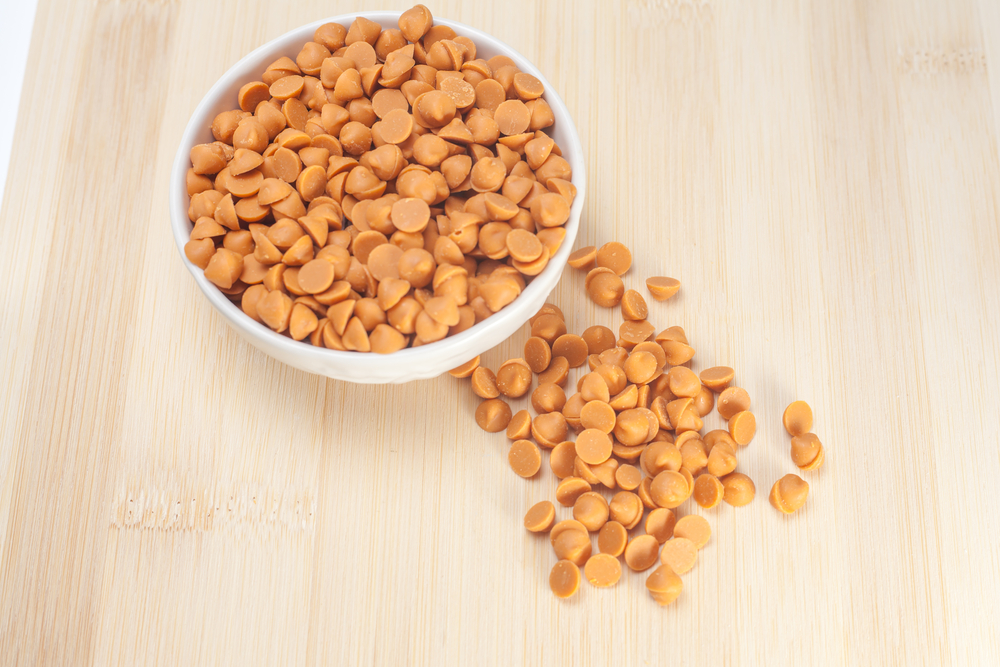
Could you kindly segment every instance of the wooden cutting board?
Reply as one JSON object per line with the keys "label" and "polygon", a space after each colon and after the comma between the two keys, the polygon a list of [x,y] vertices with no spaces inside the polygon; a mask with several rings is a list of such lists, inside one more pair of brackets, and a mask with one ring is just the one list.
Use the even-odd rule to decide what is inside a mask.
{"label": "wooden cutting board", "polygon": [[[554,494],[552,473],[525,482],[507,468],[505,438],[478,430],[469,386],[450,377],[392,387],[355,386],[296,372],[263,356],[238,338],[209,306],[182,265],[168,230],[167,187],[170,163],[188,115],[216,78],[246,52],[296,25],[356,9],[404,8],[407,3],[150,0],[40,1],[0,225],[6,252],[0,270],[0,659],[3,665],[332,665],[1000,664],[996,625],[1000,617],[999,480],[1000,242],[997,131],[1000,91],[1000,4],[989,0],[780,1],[692,0],[438,2],[432,11],[494,33],[534,61],[563,96],[581,132],[591,174],[579,245],[621,240],[636,251],[627,286],[639,288],[648,275],[671,275],[684,282],[679,297],[650,309],[656,326],[682,325],[696,349],[695,368],[729,364],[752,397],[759,432],[738,463],[758,484],[752,505],[704,511],[715,531],[674,606],[658,609],[644,589],[645,574],[629,573],[610,591],[584,587],[569,602],[553,599],[546,580],[555,559],[546,539],[526,534],[521,522],[528,506]],[[768,489],[792,467],[780,417],[793,398],[810,401],[828,454],[803,511],[786,518],[767,505]],[[577,332],[593,322],[617,327],[619,316],[584,299],[581,274],[570,271],[552,296]],[[524,332],[483,358],[490,367],[519,354]]]}

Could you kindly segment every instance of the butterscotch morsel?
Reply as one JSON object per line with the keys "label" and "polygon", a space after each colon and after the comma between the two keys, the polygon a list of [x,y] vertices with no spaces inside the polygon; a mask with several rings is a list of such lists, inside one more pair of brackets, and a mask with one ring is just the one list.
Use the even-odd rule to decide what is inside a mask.
{"label": "butterscotch morsel", "polygon": [[544,249],[542,244],[536,235],[529,231],[521,229],[514,229],[508,233],[505,239],[505,245],[511,257],[520,262],[531,262],[539,258],[542,254]]}
{"label": "butterscotch morsel", "polygon": [[646,534],[654,537],[659,544],[663,544],[667,541],[674,535],[674,531],[677,520],[673,511],[665,508],[658,508],[652,510],[647,517],[645,525],[645,530]]}
{"label": "butterscotch morsel", "polygon": [[532,371],[525,361],[521,359],[513,359],[505,362],[496,373],[496,382],[498,390],[505,396],[512,398],[518,398],[525,395],[530,390],[532,379]]}
{"label": "butterscotch morsel", "polygon": [[655,564],[658,555],[660,546],[656,539],[649,535],[642,535],[632,539],[625,548],[624,555],[625,562],[631,570],[638,572],[645,571]]}
{"label": "butterscotch morsel", "polygon": [[724,486],[719,479],[710,473],[705,472],[697,477],[694,484],[693,497],[696,503],[703,508],[710,509],[718,505],[723,499],[725,492]]}
{"label": "butterscotch morsel", "polygon": [[529,478],[535,475],[541,467],[541,454],[537,446],[529,440],[517,440],[512,444],[508,454],[508,461],[513,471],[520,476],[524,478]]}
{"label": "butterscotch morsel", "polygon": [[657,372],[658,366],[656,358],[649,352],[639,351],[641,352],[633,352],[625,361],[624,371],[629,382],[636,384],[645,384],[654,378]]}
{"label": "butterscotch morsel", "polygon": [[669,605],[679,597],[683,589],[682,581],[669,565],[662,564],[646,579],[646,586],[654,600],[661,606]]}
{"label": "butterscotch morsel", "polygon": [[552,353],[548,342],[541,338],[536,336],[531,336],[526,342],[524,346],[524,358],[529,367],[532,372],[539,374],[543,372],[548,368],[552,358]]}
{"label": "butterscotch morsel", "polygon": [[793,437],[802,435],[811,431],[813,422],[813,414],[810,406],[804,401],[799,400],[791,403],[784,411],[782,420],[785,428],[789,435]]}
{"label": "butterscotch morsel", "polygon": [[586,290],[588,295],[593,302],[602,307],[611,308],[619,304],[624,293],[624,284],[621,279],[614,271],[604,267],[597,267],[589,272],[586,281]]}
{"label": "butterscotch morsel", "polygon": [[531,427],[531,434],[540,446],[551,449],[560,443],[565,440],[568,427],[566,419],[560,412],[552,412],[539,415],[532,420]]}
{"label": "butterscotch morsel", "polygon": [[576,441],[576,449],[577,455],[585,462],[591,465],[597,465],[607,460],[611,456],[612,448],[612,442],[608,434],[595,428],[589,428],[580,433]]}
{"label": "butterscotch morsel", "polygon": [[586,564],[584,569],[585,575],[591,585],[600,588],[605,588],[610,587],[617,583],[621,577],[622,571],[620,562],[618,558],[606,553],[600,553],[590,557]]}
{"label": "butterscotch morsel", "polygon": [[668,470],[656,474],[651,483],[650,490],[651,499],[660,507],[672,509],[678,506],[691,495],[692,489],[689,488],[687,480],[682,473]]}
{"label": "butterscotch morsel", "polygon": [[290,297],[277,289],[259,299],[256,305],[257,314],[264,323],[273,330],[280,333],[286,330],[289,324],[293,303]]}
{"label": "butterscotch morsel", "polygon": [[417,4],[401,14],[398,20],[398,27],[403,36],[410,42],[418,42],[430,29],[433,24],[433,18],[429,9],[425,6],[421,4]]}
{"label": "butterscotch morsel", "polygon": [[238,281],[243,269],[243,255],[225,248],[219,248],[211,258],[204,270],[205,277],[221,289],[229,289]]}
{"label": "butterscotch morsel", "polygon": [[558,479],[565,479],[573,476],[575,459],[577,458],[575,448],[575,443],[571,441],[565,441],[560,443],[550,451],[549,458],[550,467]]}
{"label": "butterscotch morsel", "polygon": [[605,351],[616,347],[617,338],[611,329],[602,325],[595,325],[586,329],[581,336],[587,344],[588,348],[589,354],[600,354]]}
{"label": "butterscotch morsel", "polygon": [[734,370],[726,366],[716,366],[702,371],[700,375],[700,379],[703,385],[714,392],[719,393],[728,388],[734,377]]}
{"label": "butterscotch morsel", "polygon": [[406,336],[387,324],[383,323],[379,323],[374,328],[369,337],[372,352],[379,354],[390,354],[406,347],[408,340]]}
{"label": "butterscotch morsel", "polygon": [[560,336],[552,343],[552,355],[564,357],[567,361],[569,367],[574,368],[582,366],[586,361],[589,351],[589,347],[587,343],[580,335],[566,333]]}
{"label": "butterscotch morsel", "polygon": [[694,542],[687,538],[683,537],[674,537],[663,544],[662,550],[660,554],[660,559],[663,564],[669,566],[672,570],[678,574],[683,574],[691,570],[695,563],[697,558],[697,548]]}
{"label": "butterscotch morsel", "polygon": [[604,524],[598,534],[598,548],[599,552],[614,557],[616,560],[624,551],[628,541],[628,534],[627,530],[623,525],[616,521],[611,520]]}
{"label": "butterscotch morsel", "polygon": [[[532,218],[536,225],[543,228],[551,228],[561,226],[568,221],[571,210],[569,203],[564,197],[557,193],[547,192],[539,195],[531,201],[530,210]],[[524,206],[524,200],[520,203]]]}
{"label": "butterscotch morsel", "polygon": [[708,456],[707,465],[708,472],[716,477],[721,478],[735,470],[738,462],[734,451],[727,442],[719,442],[713,448]]}
{"label": "butterscotch morsel", "polygon": [[683,517],[677,521],[674,530],[674,536],[678,538],[688,538],[695,546],[699,550],[705,546],[710,539],[711,535],[711,529],[709,523],[702,517],[698,515],[689,515]]}
{"label": "butterscotch morsel", "polygon": [[807,500],[809,489],[808,483],[797,475],[787,474],[773,484],[769,497],[770,504],[776,509],[785,514],[792,514],[803,506]]}
{"label": "butterscotch morsel", "polygon": [[806,471],[814,470],[820,467],[825,459],[825,453],[824,448],[818,437],[812,433],[806,433],[792,438],[791,443],[791,457],[793,461],[801,470]]}
{"label": "butterscotch morsel", "polygon": [[751,402],[749,394],[744,389],[737,387],[728,387],[720,393],[717,403],[717,410],[720,416],[727,421],[740,412],[749,410]]}
{"label": "butterscotch morsel", "polygon": [[594,265],[596,257],[596,246],[585,246],[571,253],[568,259],[568,264],[572,267],[581,270],[589,271]]}
{"label": "butterscotch morsel", "polygon": [[735,442],[741,446],[747,446],[752,440],[756,431],[756,422],[754,414],[747,409],[736,414],[730,419],[728,425],[730,434]]}
{"label": "butterscotch morsel", "polygon": [[645,413],[638,408],[625,410],[618,414],[613,432],[616,440],[628,446],[636,446],[648,442],[650,425]]}
{"label": "butterscotch morsel", "polygon": [[[553,548],[557,558],[568,560],[578,565],[583,565],[592,553],[592,545],[590,536],[585,527],[581,531],[576,528],[559,531],[554,527],[550,534]],[[573,522],[583,527],[578,521]]]}
{"label": "butterscotch morsel", "polygon": [[715,401],[713,392],[703,385],[698,393],[694,398],[692,406],[699,416],[703,418],[710,414],[714,407]]}
{"label": "butterscotch morsel", "polygon": [[298,277],[299,284],[304,291],[309,294],[318,294],[324,292],[333,284],[334,280],[335,272],[333,264],[323,259],[315,259],[308,262],[300,269]]}
{"label": "butterscotch morsel", "polygon": [[549,577],[550,588],[557,598],[564,599],[571,597],[576,593],[579,588],[581,577],[579,567],[574,563],[568,560],[560,560],[553,567]]}
{"label": "butterscotch morsel", "polygon": [[755,495],[755,486],[752,480],[746,474],[735,472],[726,476],[720,480],[724,488],[724,501],[735,507],[741,507],[750,503],[753,499]]}
{"label": "butterscotch morsel", "polygon": [[592,491],[592,487],[590,483],[583,479],[575,476],[571,476],[563,479],[557,486],[555,494],[558,502],[562,505],[568,507],[572,507],[581,494]]}
{"label": "butterscotch morsel", "polygon": [[561,316],[551,313],[547,313],[536,318],[531,324],[531,332],[532,336],[541,338],[551,345],[557,339],[566,333],[566,326],[565,322]]}
{"label": "butterscotch morsel", "polygon": [[525,515],[524,520],[525,528],[529,531],[535,533],[546,532],[552,528],[555,520],[555,510],[554,506],[550,501],[544,500],[532,506]]}
{"label": "butterscotch morsel", "polygon": [[598,493],[591,491],[580,494],[573,505],[573,517],[587,528],[591,532],[598,532],[607,521],[609,516],[609,506],[607,501]]}
{"label": "butterscotch morsel", "polygon": [[664,277],[651,277],[646,280],[646,285],[652,297],[658,301],[664,301],[669,299],[677,293],[680,287],[680,282],[674,278]]}
{"label": "butterscotch morsel", "polygon": [[698,377],[694,372],[687,368],[682,366],[675,366],[667,373],[669,390],[675,395],[680,398],[693,398],[698,395],[701,388],[701,383]]}
{"label": "butterscotch morsel", "polygon": [[528,128],[530,121],[530,111],[521,100],[507,100],[498,105],[494,113],[494,119],[497,123],[502,134],[509,136],[524,133]]}
{"label": "butterscotch morsel", "polygon": [[525,439],[530,436],[531,416],[527,410],[521,410],[513,415],[506,429],[506,435],[509,440]]}
{"label": "butterscotch morsel", "polygon": [[511,419],[511,410],[509,405],[501,399],[496,398],[483,401],[476,410],[475,418],[478,425],[484,430],[491,433],[498,432],[505,429],[508,425]]}
{"label": "butterscotch morsel", "polygon": [[611,269],[619,276],[623,275],[630,269],[632,262],[632,255],[629,249],[624,245],[618,242],[610,242],[605,244],[597,250],[595,259],[597,267],[606,267]]}
{"label": "butterscotch morsel", "polygon": [[609,505],[610,515],[611,519],[617,521],[630,530],[641,520],[643,512],[643,505],[641,500],[637,494],[627,491],[622,491],[615,494],[612,498]]}
{"label": "butterscotch morsel", "polygon": [[634,290],[627,290],[623,295],[621,302],[622,315],[625,320],[632,321],[640,321],[645,320],[648,315],[648,306],[641,294]]}
{"label": "butterscotch morsel", "polygon": [[598,400],[594,400],[586,403],[580,411],[580,417],[581,425],[586,429],[595,429],[607,434],[611,433],[615,427],[617,416],[614,410],[608,403]]}
{"label": "butterscotch morsel", "polygon": [[633,491],[639,487],[642,477],[641,471],[637,468],[629,464],[621,464],[615,471],[615,479],[617,486],[627,491]]}
{"label": "butterscotch morsel", "polygon": [[481,398],[488,399],[493,399],[499,397],[499,392],[496,385],[496,376],[490,369],[483,366],[480,366],[473,371],[471,378],[471,387],[473,392]]}
{"label": "butterscotch morsel", "polygon": [[561,411],[565,405],[566,399],[564,390],[558,385],[551,383],[540,383],[536,389],[532,392],[531,399],[531,403],[536,412],[540,414],[544,413]]}

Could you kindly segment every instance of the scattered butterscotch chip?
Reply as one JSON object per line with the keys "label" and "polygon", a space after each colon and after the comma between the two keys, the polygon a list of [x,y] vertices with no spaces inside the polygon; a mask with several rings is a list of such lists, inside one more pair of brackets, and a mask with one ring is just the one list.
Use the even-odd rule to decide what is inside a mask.
{"label": "scattered butterscotch chip", "polygon": [[558,598],[564,599],[573,596],[577,591],[580,585],[581,577],[579,568],[575,563],[568,560],[560,560],[553,567],[549,579],[549,584],[552,591]]}
{"label": "scattered butterscotch chip", "polygon": [[618,582],[622,573],[621,564],[618,558],[606,553],[599,553],[590,557],[585,566],[584,571],[586,577],[593,586],[600,588],[604,588],[612,586]]}
{"label": "scattered butterscotch chip", "polygon": [[611,329],[602,325],[596,325],[588,328],[583,332],[581,336],[587,344],[589,355],[598,355],[605,351],[616,347],[617,338]]}
{"label": "scattered butterscotch chip", "polygon": [[[569,560],[578,566],[583,565],[592,553],[592,545],[590,536],[585,527],[581,530],[573,528],[557,532],[555,526],[550,533],[553,549],[557,558]],[[577,520],[573,524],[580,524]]]}
{"label": "scattered butterscotch chip", "polygon": [[598,534],[598,548],[601,553],[605,553],[617,558],[622,555],[626,547],[628,540],[628,533],[626,528],[620,523],[611,519],[601,528]]}
{"label": "scattered butterscotch chip", "polygon": [[807,482],[795,474],[786,474],[773,485],[769,497],[770,504],[776,509],[785,514],[791,514],[797,511],[805,504],[809,491],[809,486]]}
{"label": "scattered butterscotch chip", "polygon": [[510,398],[518,398],[526,394],[530,388],[532,380],[532,370],[523,359],[512,359],[503,363],[496,374],[496,386],[500,393]]}
{"label": "scattered butterscotch chip", "polygon": [[748,393],[744,389],[737,387],[728,387],[720,393],[717,403],[717,411],[722,418],[728,421],[736,414],[743,411],[749,410],[751,401]]}
{"label": "scattered butterscotch chip", "polygon": [[499,394],[496,383],[496,377],[493,371],[483,366],[480,366],[473,371],[471,378],[471,385],[473,393],[481,398],[488,399],[498,398]]}
{"label": "scattered butterscotch chip", "polygon": [[580,495],[573,504],[573,517],[587,528],[591,532],[598,532],[609,519],[609,506],[607,501],[598,493],[591,491]]}
{"label": "scattered butterscotch chip", "polygon": [[720,480],[724,488],[724,499],[726,503],[736,507],[741,507],[750,503],[753,499],[755,495],[755,486],[752,480],[746,474],[735,472],[727,475]]}
{"label": "scattered butterscotch chip", "polygon": [[531,371],[537,374],[544,372],[548,367],[552,358],[552,351],[548,342],[541,338],[536,336],[532,336],[525,342],[524,349],[524,358]]}
{"label": "scattered butterscotch chip", "polygon": [[642,475],[639,469],[629,464],[621,464],[615,471],[615,481],[618,487],[627,491],[633,491],[638,488],[641,482]]}
{"label": "scattered butterscotch chip", "polygon": [[558,502],[562,505],[571,508],[582,493],[590,492],[592,488],[591,484],[579,477],[571,476],[562,480],[557,487],[555,494]]}
{"label": "scattered butterscotch chip", "polygon": [[586,284],[587,293],[593,302],[602,307],[611,308],[617,306],[620,302],[625,290],[623,280],[612,270],[605,267],[598,267],[588,273]]}
{"label": "scattered butterscotch chip", "polygon": [[626,491],[620,491],[613,496],[609,504],[610,518],[623,524],[627,529],[631,529],[637,525],[642,518],[643,512],[643,507],[642,502],[638,495],[634,493]]}
{"label": "scattered butterscotch chip", "polygon": [[702,371],[700,375],[700,379],[703,385],[715,393],[719,393],[728,388],[734,377],[735,372],[732,368],[724,366],[716,366]]}
{"label": "scattered butterscotch chip", "polygon": [[577,455],[586,463],[593,465],[597,465],[607,460],[611,456],[612,450],[612,442],[607,433],[601,430],[591,428],[583,431],[577,436],[576,445],[576,449]]}
{"label": "scattered butterscotch chip", "polygon": [[710,509],[718,505],[723,500],[725,493],[725,488],[721,481],[716,477],[710,473],[703,473],[696,478],[694,487],[693,496],[696,503],[703,508]]}
{"label": "scattered butterscotch chip", "polygon": [[525,439],[529,437],[531,432],[531,418],[530,413],[526,410],[520,410],[512,416],[506,428],[506,435],[509,440],[514,440]]}
{"label": "scattered butterscotch chip", "polygon": [[659,508],[651,510],[647,517],[645,525],[645,530],[647,534],[653,536],[659,544],[663,544],[673,536],[677,520],[673,511],[665,508]]}
{"label": "scattered butterscotch chip", "polygon": [[804,401],[793,401],[785,410],[782,419],[785,428],[789,435],[793,437],[803,435],[811,431],[813,423],[813,414],[809,405]]}
{"label": "scattered butterscotch chip", "polygon": [[585,246],[571,253],[568,260],[568,264],[575,269],[585,270],[589,271],[594,266],[596,255],[596,246]]}
{"label": "scattered butterscotch chip", "polygon": [[469,378],[479,366],[480,362],[480,356],[477,356],[465,363],[449,371],[449,374],[457,378]]}
{"label": "scattered butterscotch chip", "polygon": [[662,563],[669,566],[672,570],[678,574],[683,574],[689,571],[694,565],[697,558],[697,547],[693,541],[684,537],[674,537],[663,544],[660,557]]}
{"label": "scattered butterscotch chip", "polygon": [[741,446],[747,446],[752,440],[756,431],[756,421],[753,413],[748,410],[744,410],[732,416],[729,420],[729,432],[735,442]]}
{"label": "scattered butterscotch chip", "polygon": [[639,572],[646,570],[655,563],[658,555],[660,546],[657,540],[652,535],[641,535],[631,540],[626,547],[624,554],[625,562],[631,570]]}
{"label": "scattered butterscotch chip", "polygon": [[603,245],[596,253],[595,259],[597,267],[606,267],[610,269],[619,276],[621,276],[627,273],[632,263],[632,255],[630,251],[624,244],[617,242],[610,242]]}
{"label": "scattered butterscotch chip", "polygon": [[796,466],[805,471],[811,471],[820,467],[825,459],[825,451],[823,446],[818,437],[812,433],[806,433],[792,438],[791,445],[791,457]]}
{"label": "scattered butterscotch chip", "polygon": [[674,528],[674,536],[678,538],[688,538],[695,546],[699,550],[706,545],[711,536],[711,528],[707,521],[703,517],[696,515],[687,515],[678,520]]}
{"label": "scattered butterscotch chip", "polygon": [[541,454],[537,446],[529,440],[517,440],[512,444],[508,454],[508,461],[513,471],[520,476],[524,478],[529,478],[535,475],[541,467]]}
{"label": "scattered butterscotch chip", "polygon": [[634,290],[627,290],[622,297],[621,304],[622,316],[627,321],[641,321],[646,319],[648,315],[648,307],[646,302],[640,293]]}
{"label": "scattered butterscotch chip", "polygon": [[646,280],[647,288],[653,298],[658,301],[664,301],[669,299],[675,295],[679,290],[680,286],[680,282],[674,278],[664,277],[651,277]]}
{"label": "scattered butterscotch chip", "polygon": [[491,433],[503,430],[507,427],[511,419],[511,410],[509,405],[501,399],[497,398],[483,401],[476,410],[475,418],[478,425],[484,430]]}
{"label": "scattered butterscotch chip", "polygon": [[552,355],[565,358],[569,367],[574,368],[581,366],[585,363],[589,352],[589,347],[586,341],[581,336],[569,333],[567,333],[558,337],[552,344]]}
{"label": "scattered butterscotch chip", "polygon": [[646,586],[654,600],[662,606],[669,605],[679,597],[683,589],[683,582],[668,564],[662,564],[646,579]]}
{"label": "scattered butterscotch chip", "polygon": [[525,515],[524,522],[525,527],[528,531],[536,533],[541,532],[546,532],[553,526],[555,518],[555,510],[554,506],[550,501],[544,500],[532,506]]}

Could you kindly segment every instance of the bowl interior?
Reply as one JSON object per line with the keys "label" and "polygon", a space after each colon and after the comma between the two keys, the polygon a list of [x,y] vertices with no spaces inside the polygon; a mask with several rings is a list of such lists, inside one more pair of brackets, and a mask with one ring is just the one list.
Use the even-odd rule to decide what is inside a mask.
{"label": "bowl interior", "polygon": [[249,81],[257,80],[266,66],[283,55],[293,58],[321,24],[335,22],[347,26],[358,16],[363,16],[387,28],[397,26],[399,12],[364,12],[329,18],[294,29],[251,52],[226,72],[207,93],[193,114],[180,143],[171,175],[170,204],[172,231],[182,259],[202,291],[215,307],[244,338],[267,354],[300,369],[338,379],[367,383],[400,382],[437,376],[500,343],[516,331],[543,303],[558,281],[576,239],[585,195],[585,167],[578,134],[564,103],[539,70],[520,54],[495,38],[474,28],[452,21],[435,18],[435,24],[446,25],[475,41],[478,59],[506,54],[522,70],[539,78],[545,86],[545,97],[555,116],[555,124],[546,130],[560,147],[573,172],[572,181],[578,192],[565,227],[567,237],[544,271],[534,278],[518,298],[499,312],[459,334],[416,348],[407,348],[389,355],[334,351],[291,340],[252,320],[205,278],[203,272],[188,260],[183,251],[193,225],[187,217],[188,200],[185,183],[190,150],[194,145],[213,141],[210,124],[217,114],[235,107],[238,89]]}

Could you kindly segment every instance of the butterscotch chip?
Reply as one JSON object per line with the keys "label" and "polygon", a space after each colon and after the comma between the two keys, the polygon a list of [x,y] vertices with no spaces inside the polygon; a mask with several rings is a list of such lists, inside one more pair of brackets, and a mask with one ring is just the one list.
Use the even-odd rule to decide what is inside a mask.
{"label": "butterscotch chip", "polygon": [[503,430],[507,427],[511,419],[511,410],[509,405],[501,399],[497,398],[483,401],[476,410],[475,418],[478,425],[484,430],[491,433]]}
{"label": "butterscotch chip", "polygon": [[734,375],[734,369],[724,366],[716,366],[702,371],[700,375],[700,379],[703,385],[712,391],[718,393],[723,391],[729,386],[733,379]]}
{"label": "butterscotch chip", "polygon": [[729,444],[719,441],[709,454],[706,464],[709,473],[714,476],[720,478],[734,471],[738,462],[734,451]]}
{"label": "butterscotch chip", "polygon": [[720,416],[727,421],[732,419],[737,413],[749,410],[751,402],[750,396],[744,389],[737,387],[728,387],[720,393],[717,403],[717,410]]}
{"label": "butterscotch chip", "polygon": [[640,321],[645,320],[648,315],[648,307],[644,298],[639,293],[634,290],[627,290],[623,295],[621,302],[622,315],[625,320],[630,321]]}
{"label": "butterscotch chip", "polygon": [[813,414],[809,405],[804,401],[794,401],[785,409],[782,419],[784,427],[791,437],[800,436],[811,431],[813,422]]}
{"label": "butterscotch chip", "polygon": [[709,524],[703,517],[696,515],[689,515],[677,520],[674,530],[674,536],[677,538],[688,538],[695,546],[699,550],[705,546],[711,537],[711,529]]}
{"label": "butterscotch chip", "polygon": [[311,334],[318,326],[318,319],[313,311],[307,306],[297,302],[293,307],[290,318],[289,325],[289,333],[294,340],[302,340]]}
{"label": "butterscotch chip", "polygon": [[749,477],[741,473],[735,472],[726,476],[720,480],[724,487],[724,500],[729,504],[736,507],[741,507],[750,503],[753,499],[755,495],[755,486],[753,482]]}
{"label": "butterscotch chip", "polygon": [[554,565],[549,578],[550,587],[556,597],[563,599],[573,596],[577,591],[579,587],[581,578],[579,567],[574,563],[568,560],[560,560]]}
{"label": "butterscotch chip", "polygon": [[532,371],[524,360],[514,359],[504,363],[496,373],[496,386],[502,395],[512,398],[518,398],[526,394],[530,388],[532,380]]}
{"label": "butterscotch chip", "polygon": [[568,377],[569,367],[567,360],[563,357],[555,357],[550,362],[547,369],[538,375],[538,379],[539,383],[549,383],[561,386],[565,386]]}
{"label": "butterscotch chip", "polygon": [[654,378],[658,369],[658,364],[654,355],[648,352],[640,351],[629,355],[625,362],[624,371],[629,382],[636,384],[645,384]]}
{"label": "butterscotch chip", "polygon": [[629,464],[621,464],[615,471],[615,480],[619,488],[628,491],[633,491],[638,488],[641,482],[642,475],[639,469]]}
{"label": "butterscotch chip", "polygon": [[572,267],[576,269],[588,271],[594,266],[596,258],[596,246],[585,246],[571,253],[568,259],[568,264]]}
{"label": "butterscotch chip", "polygon": [[526,342],[524,346],[524,358],[529,367],[532,372],[540,374],[548,368],[552,358],[552,353],[549,344],[543,339],[536,336],[532,336]]}
{"label": "butterscotch chip", "polygon": [[638,495],[634,493],[626,491],[621,491],[614,495],[609,505],[611,519],[617,521],[630,530],[641,520],[643,512],[643,507],[642,502]]}
{"label": "butterscotch chip", "polygon": [[586,329],[581,336],[587,344],[588,348],[588,353],[592,355],[599,354],[616,346],[617,339],[611,329],[602,325],[595,325]]}
{"label": "butterscotch chip", "polygon": [[540,414],[561,411],[565,405],[566,399],[565,393],[562,388],[555,384],[549,383],[540,383],[536,389],[532,392],[531,399],[531,403],[536,412]]}
{"label": "butterscotch chip", "polygon": [[531,326],[531,332],[532,336],[541,338],[551,345],[559,337],[566,333],[566,326],[564,321],[561,317],[554,314],[543,314],[535,319]]}
{"label": "butterscotch chip", "polygon": [[496,376],[491,370],[483,366],[480,366],[473,371],[471,378],[471,385],[473,393],[481,398],[488,399],[493,399],[499,397],[499,392],[496,385]]}
{"label": "butterscotch chip", "polygon": [[583,565],[592,553],[592,545],[589,534],[585,529],[581,531],[575,529],[563,531],[557,534],[554,528],[550,535],[556,535],[552,541],[553,549],[558,558],[568,560],[578,565]]}
{"label": "butterscotch chip", "polygon": [[715,405],[714,394],[707,387],[702,386],[698,393],[694,398],[692,406],[694,410],[698,413],[699,417],[703,418],[710,414]]}
{"label": "butterscotch chip", "polygon": [[809,484],[795,474],[788,474],[777,481],[772,488],[769,497],[770,504],[776,509],[785,514],[792,514],[803,506],[808,496]]}
{"label": "butterscotch chip", "polygon": [[735,442],[741,446],[747,446],[752,440],[756,431],[756,421],[754,415],[748,410],[744,410],[734,415],[729,421],[729,432]]}
{"label": "butterscotch chip", "polygon": [[550,451],[549,458],[550,467],[557,478],[564,479],[573,476],[575,459],[576,459],[575,443],[571,441],[565,441],[560,443]]}
{"label": "butterscotch chip", "polygon": [[660,546],[656,539],[649,535],[641,535],[631,540],[625,548],[624,557],[626,563],[631,570],[638,572],[645,571],[655,564],[659,551]]}
{"label": "butterscotch chip", "polygon": [[315,259],[308,262],[300,269],[298,277],[299,283],[303,290],[309,294],[318,294],[327,290],[334,283],[335,272],[333,264],[323,259]]}
{"label": "butterscotch chip", "polygon": [[675,601],[680,595],[683,589],[683,584],[681,579],[672,569],[669,565],[662,564],[647,578],[646,586],[654,600],[662,606],[668,605]]}
{"label": "butterscotch chip", "polygon": [[673,536],[677,521],[673,511],[665,508],[658,508],[652,510],[647,517],[645,525],[645,530],[647,534],[653,536],[659,544],[663,544]]}
{"label": "butterscotch chip", "polygon": [[825,459],[825,453],[824,448],[818,437],[812,433],[806,433],[792,438],[791,445],[791,457],[796,466],[805,471],[809,471],[814,470],[820,467]]}
{"label": "butterscotch chip", "polygon": [[592,490],[591,484],[579,477],[572,476],[564,479],[558,484],[555,494],[558,502],[564,506],[568,507],[572,507],[580,495]]}
{"label": "butterscotch chip", "polygon": [[508,453],[508,461],[513,471],[520,476],[524,478],[529,478],[535,475],[541,467],[541,454],[537,446],[529,440],[517,440],[512,445]]}
{"label": "butterscotch chip", "polygon": [[600,430],[591,428],[585,430],[577,437],[576,444],[576,451],[578,456],[585,462],[591,465],[597,465],[607,460],[611,455],[612,447],[612,443],[607,433]]}
{"label": "butterscotch chip", "polygon": [[725,490],[723,485],[718,478],[710,473],[703,473],[696,478],[694,486],[693,497],[696,503],[703,508],[708,509],[715,507],[723,500]]}
{"label": "butterscotch chip", "polygon": [[566,419],[560,412],[552,412],[539,415],[532,420],[531,427],[531,434],[540,446],[550,449],[554,448],[558,444],[565,440],[568,427]]}
{"label": "butterscotch chip", "polygon": [[675,295],[679,290],[680,286],[680,282],[674,278],[664,277],[651,277],[646,280],[646,285],[652,297],[658,301],[664,301],[669,299]]}
{"label": "butterscotch chip", "polygon": [[525,439],[530,436],[531,420],[530,413],[526,410],[520,410],[512,416],[506,428],[506,435],[509,440]]}
{"label": "butterscotch chip", "polygon": [[580,411],[580,421],[582,426],[586,429],[595,429],[607,434],[612,432],[616,424],[617,417],[615,411],[608,403],[598,400],[594,400],[586,403]]}
{"label": "butterscotch chip", "polygon": [[612,270],[606,267],[598,267],[589,272],[586,281],[586,292],[593,302],[600,306],[608,308],[614,307],[619,304],[624,293],[624,284],[619,276]]}
{"label": "butterscotch chip", "polygon": [[632,255],[629,249],[624,245],[618,242],[610,242],[605,244],[597,250],[595,259],[597,267],[606,267],[611,269],[619,276],[624,275],[630,269],[632,262]]}
{"label": "butterscotch chip", "polygon": [[525,515],[524,520],[525,528],[529,531],[534,533],[545,532],[551,529],[554,523],[555,517],[555,509],[553,504],[549,501],[541,501],[530,508]]}
{"label": "butterscotch chip", "polygon": [[676,574],[683,574],[689,571],[695,564],[697,557],[697,547],[691,540],[683,537],[674,537],[663,544],[662,550],[660,554],[661,563],[669,566]]}
{"label": "butterscotch chip", "polygon": [[584,364],[589,353],[589,349],[585,340],[580,336],[573,334],[563,334],[556,339],[552,345],[552,354],[556,356],[565,358],[570,368],[575,368]]}
{"label": "butterscotch chip", "polygon": [[618,522],[611,520],[604,524],[598,534],[598,548],[600,553],[607,554],[617,559],[624,551],[628,541],[628,533],[624,526]]}
{"label": "butterscotch chip", "polygon": [[692,491],[682,473],[668,470],[656,474],[649,489],[652,500],[660,507],[672,509],[678,506],[689,497]]}
{"label": "butterscotch chip", "polygon": [[609,506],[607,501],[598,493],[591,491],[580,494],[573,505],[573,517],[587,528],[591,532],[597,532],[607,522],[609,515]]}
{"label": "butterscotch chip", "polygon": [[621,577],[622,572],[620,562],[618,558],[606,553],[600,553],[592,556],[587,562],[584,569],[585,575],[590,583],[594,586],[600,588],[604,588],[612,586],[618,582]]}

